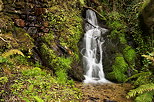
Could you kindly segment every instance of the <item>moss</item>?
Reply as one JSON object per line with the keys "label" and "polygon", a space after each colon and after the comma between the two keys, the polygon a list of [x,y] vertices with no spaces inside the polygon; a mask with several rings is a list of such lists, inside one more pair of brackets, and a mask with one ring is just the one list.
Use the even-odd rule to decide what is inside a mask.
{"label": "moss", "polygon": [[119,39],[121,44],[127,44],[127,39],[126,41],[125,36],[120,36]]}
{"label": "moss", "polygon": [[[69,69],[72,62],[79,60],[79,56],[78,43],[81,37],[81,34],[83,34],[82,26],[82,22],[81,11],[75,7],[75,8],[73,7],[78,5],[79,1],[66,1],[68,2],[64,2],[58,5],[52,6],[53,7],[49,8],[49,12],[45,15],[43,16],[47,19],[48,19],[50,29],[51,27],[51,31],[49,34],[45,34],[45,35],[41,37],[42,42],[43,42],[41,46],[40,47],[43,59],[46,60],[45,63],[47,66],[51,67],[55,70],[61,69],[65,69],[67,73],[67,69]],[[58,1],[56,2],[61,2],[59,1]],[[66,50],[67,53],[65,53]],[[63,51],[64,49],[65,51]]]}
{"label": "moss", "polygon": [[136,53],[134,49],[130,46],[126,46],[124,50],[123,51],[124,56],[126,60],[129,64],[134,64],[135,63]]}
{"label": "moss", "polygon": [[118,54],[116,58],[115,57],[115,62],[112,67],[113,69],[112,75],[113,73],[115,77],[118,81],[123,82],[127,77],[125,73],[126,73],[128,68],[128,64],[126,63],[124,58],[123,58],[122,54]]}
{"label": "moss", "polygon": [[30,36],[28,33],[27,34],[25,30],[21,28],[15,27],[15,32],[17,33],[14,34],[15,38],[19,40],[18,44],[19,42],[19,49],[22,50],[27,51],[31,50],[34,46],[34,42],[33,44],[34,39],[31,37]]}

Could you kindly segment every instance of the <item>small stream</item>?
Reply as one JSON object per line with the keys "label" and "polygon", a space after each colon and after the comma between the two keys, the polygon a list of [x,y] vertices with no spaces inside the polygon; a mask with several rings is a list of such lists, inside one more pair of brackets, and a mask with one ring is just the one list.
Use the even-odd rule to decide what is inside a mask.
{"label": "small stream", "polygon": [[106,79],[104,74],[102,61],[103,59],[103,47],[102,47],[105,41],[102,36],[104,34],[108,31],[108,29],[102,28],[98,25],[97,18],[95,12],[91,10],[87,10],[86,13],[86,18],[87,24],[86,22],[85,27],[86,33],[84,34],[83,49],[82,48],[81,52],[83,56],[83,65],[85,72],[84,78],[85,77],[84,83],[109,83],[111,82]]}

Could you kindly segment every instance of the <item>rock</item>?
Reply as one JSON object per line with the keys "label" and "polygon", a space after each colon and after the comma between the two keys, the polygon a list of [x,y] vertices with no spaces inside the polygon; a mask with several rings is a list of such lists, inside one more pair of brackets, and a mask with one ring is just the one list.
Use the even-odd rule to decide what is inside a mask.
{"label": "rock", "polygon": [[29,16],[28,19],[29,21],[33,21],[36,20],[36,16]]}
{"label": "rock", "polygon": [[44,28],[43,31],[45,33],[49,33],[49,28]]}
{"label": "rock", "polygon": [[27,31],[29,34],[36,34],[37,32],[37,28],[35,27],[29,27]]}
{"label": "rock", "polygon": [[49,22],[48,21],[44,21],[43,23],[44,27],[49,27]]}
{"label": "rock", "polygon": [[154,12],[153,14],[154,10],[154,0],[149,0],[151,1],[148,0],[144,2],[146,3],[143,5],[146,5],[141,12],[140,17],[141,26],[144,32],[148,32],[150,34],[154,33],[153,32],[154,18]]}
{"label": "rock", "polygon": [[35,8],[35,15],[37,15],[38,16],[46,13],[46,9],[44,8]]}
{"label": "rock", "polygon": [[25,21],[21,19],[15,19],[15,24],[20,27],[24,27],[25,25]]}

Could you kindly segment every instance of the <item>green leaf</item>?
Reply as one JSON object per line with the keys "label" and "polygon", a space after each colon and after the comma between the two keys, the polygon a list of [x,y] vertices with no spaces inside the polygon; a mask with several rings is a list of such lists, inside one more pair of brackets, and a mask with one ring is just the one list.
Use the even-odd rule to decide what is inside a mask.
{"label": "green leaf", "polygon": [[40,96],[34,96],[34,99],[38,102],[45,102],[40,98],[38,97]]}
{"label": "green leaf", "polygon": [[32,91],[34,87],[34,85],[30,85],[28,88],[29,91]]}
{"label": "green leaf", "polygon": [[138,102],[152,102],[154,93],[154,91],[152,92],[146,92],[142,94],[137,97],[136,97],[135,101]]}

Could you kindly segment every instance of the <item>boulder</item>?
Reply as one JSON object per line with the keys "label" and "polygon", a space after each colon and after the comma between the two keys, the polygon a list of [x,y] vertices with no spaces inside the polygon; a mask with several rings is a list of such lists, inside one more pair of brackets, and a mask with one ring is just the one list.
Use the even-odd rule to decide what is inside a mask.
{"label": "boulder", "polygon": [[148,32],[150,35],[153,34],[154,22],[154,12],[153,14],[154,10],[154,0],[147,0],[146,2],[145,0],[144,6],[140,14],[140,18],[141,26],[144,32]]}

